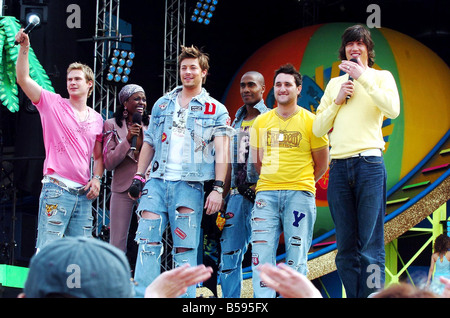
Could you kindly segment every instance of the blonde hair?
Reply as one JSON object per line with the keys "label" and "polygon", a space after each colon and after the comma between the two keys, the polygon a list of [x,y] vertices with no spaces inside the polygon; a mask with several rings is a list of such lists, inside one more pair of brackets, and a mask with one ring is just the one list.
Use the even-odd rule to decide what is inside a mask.
{"label": "blonde hair", "polygon": [[[80,70],[85,74],[85,78],[87,82],[92,81],[92,83],[94,84],[94,74],[92,70],[88,65],[77,62],[75,62],[70,64],[67,70],[67,74],[68,74],[73,70]],[[94,85],[93,85],[89,89],[87,98],[88,97],[90,97],[93,91],[94,87]]]}

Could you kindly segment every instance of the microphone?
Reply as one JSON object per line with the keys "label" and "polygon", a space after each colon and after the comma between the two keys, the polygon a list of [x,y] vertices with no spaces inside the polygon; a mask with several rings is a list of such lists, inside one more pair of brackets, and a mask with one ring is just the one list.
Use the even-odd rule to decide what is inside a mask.
{"label": "microphone", "polygon": [[[133,114],[132,118],[132,122],[137,124],[141,124],[142,122],[142,114],[141,114],[137,112]],[[132,137],[131,148],[133,151],[137,149],[136,148],[137,136],[135,135]]]}
{"label": "microphone", "polygon": [[[351,59],[349,60],[355,63],[358,63],[357,59],[353,58]],[[352,81],[354,80],[350,74],[349,75],[349,80]],[[346,100],[350,99],[350,97],[352,96],[348,95],[346,96]]]}
{"label": "microphone", "polygon": [[[23,31],[25,34],[29,34],[36,26],[40,24],[40,18],[36,15],[32,15],[29,20],[29,22],[28,24]],[[15,41],[14,44],[17,45],[20,43],[17,41]]]}

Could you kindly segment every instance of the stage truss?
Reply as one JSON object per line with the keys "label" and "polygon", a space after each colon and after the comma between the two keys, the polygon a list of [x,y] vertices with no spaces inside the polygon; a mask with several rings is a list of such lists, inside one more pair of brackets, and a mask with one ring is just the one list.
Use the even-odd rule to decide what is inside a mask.
{"label": "stage truss", "polygon": [[[123,36],[119,31],[120,0],[97,0],[96,9],[96,23],[94,39],[94,69],[95,85],[92,97],[94,102],[94,109],[101,114],[105,121],[109,119],[115,111],[118,102],[117,97],[117,86],[106,83],[105,77],[108,55],[112,48],[117,48]],[[177,58],[180,52],[180,47],[185,43],[185,32],[186,0],[166,0],[165,5],[164,65],[163,89],[164,93],[176,87],[179,80],[177,62]],[[105,171],[102,181],[102,187],[100,195],[93,203],[93,211],[95,222],[94,235],[105,240],[109,240],[108,226],[109,222],[109,207],[111,192],[110,188],[113,172]],[[173,247],[169,227],[163,234],[164,253],[161,260],[161,266],[164,271],[173,267],[173,261],[170,253]]]}

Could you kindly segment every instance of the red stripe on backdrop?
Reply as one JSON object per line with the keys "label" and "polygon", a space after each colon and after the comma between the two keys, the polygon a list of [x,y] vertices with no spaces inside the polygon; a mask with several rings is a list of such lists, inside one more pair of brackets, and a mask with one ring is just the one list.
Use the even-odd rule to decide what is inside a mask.
{"label": "red stripe on backdrop", "polygon": [[[291,63],[299,70],[303,57],[304,51],[308,44],[309,40],[316,30],[323,25],[319,24],[293,31],[279,37],[266,44],[256,51],[242,66],[238,71],[229,86],[225,101],[225,104],[232,118],[233,118],[238,108],[243,105],[240,93],[240,80],[243,74],[248,71],[258,71],[265,77],[266,88],[264,96],[265,99],[273,85],[273,78],[275,70],[279,68],[282,64]],[[292,41],[291,38],[298,38],[298,41]],[[262,62],[262,58],[265,61],[270,61],[270,63]]]}

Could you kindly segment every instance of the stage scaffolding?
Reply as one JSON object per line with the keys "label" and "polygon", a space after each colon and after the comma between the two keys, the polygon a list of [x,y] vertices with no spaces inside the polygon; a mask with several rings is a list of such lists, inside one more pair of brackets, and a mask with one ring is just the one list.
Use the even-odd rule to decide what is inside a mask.
{"label": "stage scaffolding", "polygon": [[[108,56],[111,49],[117,47],[118,43],[117,41],[120,37],[119,28],[119,22],[120,0],[97,0],[96,9],[96,21],[94,38],[93,39],[95,48],[94,53],[94,88],[92,96],[95,110],[101,114],[105,121],[112,115],[116,108],[117,86],[106,83],[105,76]],[[94,235],[99,236],[104,235],[105,229],[109,221],[109,208],[108,204],[111,193],[111,183],[112,173],[105,171],[102,182],[102,187],[100,195],[93,204],[95,224]]]}
{"label": "stage scaffolding", "polygon": [[[116,48],[123,37],[119,29],[120,0],[97,0],[96,11],[96,21],[95,34],[93,39],[95,48],[94,53],[94,70],[95,85],[92,97],[95,110],[101,114],[106,121],[116,111],[118,87],[106,83],[105,77],[108,55],[112,48]],[[184,45],[185,35],[186,0],[165,0],[164,61],[163,94],[177,86],[179,81],[177,61],[181,45]],[[109,222],[109,205],[111,190],[112,172],[105,171],[102,182],[101,194],[93,204],[95,223],[94,235],[106,240],[110,235],[106,235]],[[170,253],[173,247],[169,227],[164,232],[163,238],[164,252],[161,261],[162,270],[173,268],[173,261]]]}
{"label": "stage scaffolding", "polygon": [[163,93],[169,91],[177,86],[179,82],[179,76],[177,62],[177,58],[180,53],[181,45],[185,45],[185,32],[186,10],[186,0],[165,0],[165,25],[164,48],[164,66],[163,89]]}

